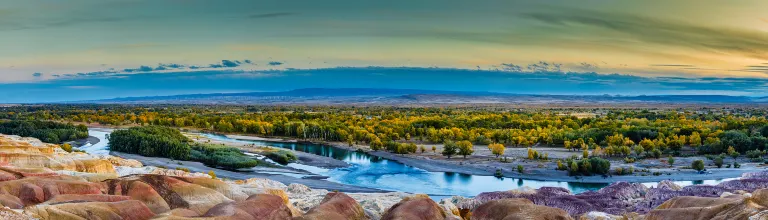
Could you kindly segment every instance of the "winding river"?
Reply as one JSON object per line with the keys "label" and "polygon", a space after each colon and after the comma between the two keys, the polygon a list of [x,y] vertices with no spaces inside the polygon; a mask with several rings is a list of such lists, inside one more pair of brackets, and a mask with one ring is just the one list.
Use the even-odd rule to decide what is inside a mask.
{"label": "winding river", "polygon": [[[394,161],[358,152],[325,145],[298,143],[291,143],[234,139],[223,136],[211,134],[199,134],[211,139],[233,142],[237,142],[295,150],[333,158],[347,162],[352,165],[345,168],[327,169],[299,164],[288,164],[288,166],[308,171],[317,175],[328,176],[330,181],[351,185],[395,191],[414,192],[429,194],[434,196],[451,195],[474,196],[482,192],[509,190],[523,187],[538,188],[546,186],[567,188],[574,193],[600,189],[608,184],[571,182],[543,181],[470,175],[446,172],[430,172]],[[94,145],[86,145],[80,148],[90,153],[108,154],[106,136],[109,130],[95,129],[90,131],[91,136],[99,137],[102,141]],[[697,184],[716,184],[730,179],[721,180],[687,181],[680,181],[674,182],[682,186]],[[657,183],[643,183],[648,186],[653,186]]]}

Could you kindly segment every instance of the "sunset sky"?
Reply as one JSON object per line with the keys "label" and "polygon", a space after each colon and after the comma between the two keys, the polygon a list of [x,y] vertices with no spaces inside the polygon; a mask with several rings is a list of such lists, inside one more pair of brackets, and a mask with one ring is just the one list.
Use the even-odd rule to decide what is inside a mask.
{"label": "sunset sky", "polygon": [[[445,73],[468,84],[466,88],[451,86],[455,90],[483,90],[479,78],[500,71],[519,73],[552,72],[594,72],[601,76],[616,73],[653,81],[686,80],[696,87],[665,87],[640,93],[714,94],[765,95],[768,64],[768,0],[717,1],[713,0],[653,0],[631,1],[590,0],[530,1],[504,0],[399,0],[377,1],[345,0],[296,0],[274,1],[233,0],[26,0],[0,2],[0,95],[15,96],[26,94],[30,99],[0,97],[0,102],[51,101],[105,98],[131,95],[280,90],[277,85],[259,86],[266,78],[286,77],[294,69],[313,70],[305,73],[307,84],[295,84],[297,76],[270,80],[294,87],[326,87],[311,83],[337,78],[338,67],[414,67],[418,69],[389,80],[418,81],[426,68],[475,70],[480,72]],[[222,82],[222,86],[195,89],[206,81],[186,81],[193,72],[200,76],[249,82],[239,87]],[[567,91],[535,91],[535,93],[632,94],[632,91],[575,87]],[[181,88],[153,87],[136,82],[140,76],[143,81],[163,78],[174,84],[173,76],[190,86]],[[441,77],[418,85],[392,83],[390,87],[440,89]],[[522,83],[537,83],[530,81],[516,81],[484,90],[524,93],[510,88]],[[755,83],[740,87],[730,84],[707,84],[714,78],[719,82],[732,80]],[[360,75],[373,75],[378,68],[358,68]],[[361,77],[373,87],[378,79]],[[344,79],[335,87],[358,82]]]}

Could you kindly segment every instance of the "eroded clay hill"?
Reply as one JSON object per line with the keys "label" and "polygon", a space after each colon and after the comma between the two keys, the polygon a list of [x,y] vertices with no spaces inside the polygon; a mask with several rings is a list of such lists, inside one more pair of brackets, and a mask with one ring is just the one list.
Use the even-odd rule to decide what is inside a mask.
{"label": "eroded clay hill", "polygon": [[617,183],[598,191],[574,195],[562,188],[547,188],[483,193],[474,198],[455,197],[437,202],[424,195],[414,195],[403,193],[349,194],[312,189],[298,184],[287,185],[266,179],[230,180],[214,179],[205,174],[143,166],[137,161],[108,156],[95,156],[82,153],[68,153],[56,145],[42,143],[35,139],[0,135],[0,211],[0,219],[126,219],[130,220],[153,219],[298,219],[306,220],[381,219],[393,220],[448,219],[510,220],[515,219],[768,219],[768,173],[747,174],[742,179],[725,182],[716,186],[700,186],[680,187],[665,181],[657,188],[647,188],[639,184]]}

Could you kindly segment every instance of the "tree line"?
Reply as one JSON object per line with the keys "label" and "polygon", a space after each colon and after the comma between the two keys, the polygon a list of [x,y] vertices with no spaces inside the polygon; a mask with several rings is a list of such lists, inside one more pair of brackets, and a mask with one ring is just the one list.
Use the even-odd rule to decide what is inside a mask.
{"label": "tree line", "polygon": [[47,143],[52,143],[59,144],[65,142],[88,138],[88,127],[81,125],[74,125],[70,123],[61,123],[49,121],[33,120],[11,120],[9,121],[4,121],[0,122],[0,133],[5,134],[22,136],[23,137],[33,137]]}
{"label": "tree line", "polygon": [[[46,106],[23,106],[3,109],[0,118],[29,118],[112,125],[155,125],[194,129],[216,132],[285,137],[309,140],[332,141],[369,145],[375,149],[384,149],[399,153],[413,153],[419,149],[407,143],[444,143],[448,141],[455,143],[466,141],[476,145],[501,144],[507,147],[559,146],[574,150],[598,150],[597,154],[608,156],[625,156],[639,152],[638,146],[642,147],[642,155],[653,155],[659,152],[671,153],[678,152],[685,147],[704,153],[714,154],[723,153],[730,145],[740,152],[766,149],[768,132],[766,116],[767,111],[759,108],[634,109],[589,109],[567,108],[539,109],[513,109],[497,107],[429,107],[425,108],[330,106],[211,106],[165,105],[128,106],[120,105],[50,105]],[[577,117],[571,113],[586,113],[594,114],[594,117]]]}

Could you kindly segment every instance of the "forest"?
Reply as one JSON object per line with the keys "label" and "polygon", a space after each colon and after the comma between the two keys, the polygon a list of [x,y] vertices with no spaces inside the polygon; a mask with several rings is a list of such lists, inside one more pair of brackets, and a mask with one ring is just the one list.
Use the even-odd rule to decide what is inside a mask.
{"label": "forest", "polygon": [[60,123],[51,121],[29,120],[8,120],[6,121],[0,121],[0,133],[5,134],[22,136],[23,137],[32,137],[37,138],[44,142],[57,144],[65,142],[88,138],[88,128],[83,125],[74,125],[70,123]]}
{"label": "forest", "polygon": [[151,126],[139,126],[126,129],[116,130],[108,136],[110,143],[110,150],[141,155],[145,156],[170,158],[177,160],[188,160],[201,162],[208,166],[231,170],[254,167],[260,165],[260,161],[250,158],[242,153],[239,149],[235,148],[217,145],[201,143],[195,143],[184,135],[177,129],[161,126],[149,125]]}
{"label": "forest", "polygon": [[550,109],[519,109],[495,106],[485,107],[417,107],[301,106],[149,105],[41,105],[11,107],[0,109],[0,119],[31,119],[118,126],[153,125],[220,133],[235,133],[271,137],[286,137],[306,140],[340,142],[369,145],[375,149],[385,149],[400,153],[410,153],[418,151],[416,144],[453,142],[458,143],[463,141],[479,145],[495,143],[510,147],[556,146],[574,150],[590,150],[604,156],[624,156],[641,151],[645,155],[658,157],[661,153],[678,154],[685,149],[701,154],[715,154],[726,153],[730,147],[743,154],[751,150],[765,150],[768,143],[767,110],[759,108],[711,108],[701,107],[685,109],[570,108]]}

